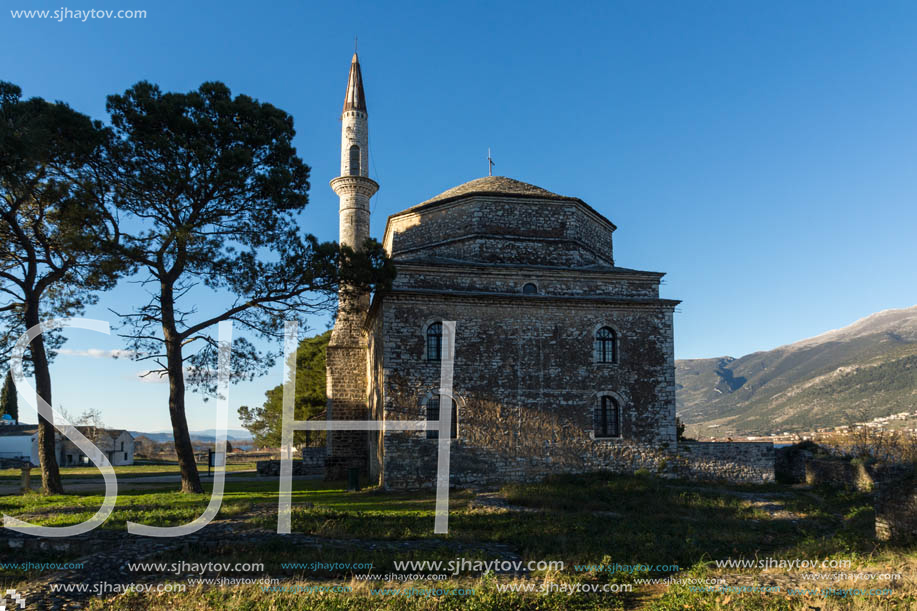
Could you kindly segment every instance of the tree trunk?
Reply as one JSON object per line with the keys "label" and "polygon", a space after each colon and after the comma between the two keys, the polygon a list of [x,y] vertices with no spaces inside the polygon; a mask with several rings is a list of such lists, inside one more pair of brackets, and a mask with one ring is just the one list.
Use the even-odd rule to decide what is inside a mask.
{"label": "tree trunk", "polygon": [[185,389],[181,339],[174,324],[172,293],[170,289],[163,287],[162,294],[163,329],[165,342],[169,383],[169,409],[173,432],[174,443],[182,478],[181,492],[186,493],[203,493],[186,419],[185,408]]}
{"label": "tree trunk", "polygon": [[[49,421],[39,415],[38,444],[38,450],[42,479],[42,494],[60,494],[64,493],[55,451],[55,430],[53,424],[53,418]],[[43,336],[39,335],[30,342],[30,351],[34,369],[35,387],[38,395],[50,406],[52,400],[50,371]],[[27,300],[24,312],[24,318],[27,328],[31,328],[40,322],[37,300]]]}

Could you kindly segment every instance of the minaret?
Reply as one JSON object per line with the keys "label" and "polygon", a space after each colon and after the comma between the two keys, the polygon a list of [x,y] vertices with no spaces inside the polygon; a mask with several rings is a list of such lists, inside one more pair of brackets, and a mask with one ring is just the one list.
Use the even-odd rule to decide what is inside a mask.
{"label": "minaret", "polygon": [[[353,53],[342,115],[341,165],[340,176],[331,180],[330,185],[340,198],[339,219],[339,243],[360,250],[369,236],[370,220],[370,199],[380,186],[369,177],[368,116],[358,55]],[[369,418],[367,375],[368,342],[363,333],[363,324],[370,307],[370,294],[342,284],[340,288],[338,312],[326,354],[327,377],[326,392],[328,399],[327,416],[329,420],[364,420]],[[369,451],[369,436],[367,431],[328,431],[327,443],[326,478],[340,479],[346,476],[347,469],[356,468],[365,473],[368,467]]]}
{"label": "minaret", "polygon": [[[370,216],[370,199],[380,186],[369,177],[368,116],[359,61],[356,51],[352,59],[342,115],[341,164],[340,175],[329,183],[340,199],[339,218],[339,242],[356,250],[360,249],[369,236]],[[369,295],[365,293],[357,295],[342,286],[340,294],[338,318],[334,328],[332,343],[350,342],[359,338],[362,319],[369,307]]]}

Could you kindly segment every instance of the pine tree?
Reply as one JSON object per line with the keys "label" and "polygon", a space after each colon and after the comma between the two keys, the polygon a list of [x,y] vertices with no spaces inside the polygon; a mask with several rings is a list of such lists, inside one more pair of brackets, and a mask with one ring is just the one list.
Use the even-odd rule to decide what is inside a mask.
{"label": "pine tree", "polygon": [[[294,419],[299,420],[311,419],[325,409],[327,403],[326,390],[326,351],[331,335],[331,330],[322,334],[305,339],[299,344],[296,354],[296,378],[294,404]],[[281,446],[283,385],[278,385],[265,392],[266,400],[262,406],[253,408],[241,406],[238,411],[243,426],[252,434],[256,446],[277,447]],[[309,431],[294,431],[294,441],[296,445],[309,442],[311,438]]]}
{"label": "pine tree", "polygon": [[[78,316],[97,299],[94,292],[114,287],[120,273],[128,268],[125,257],[111,248],[118,241],[117,218],[105,199],[108,189],[103,172],[104,145],[108,140],[108,129],[60,102],[51,103],[38,98],[22,99],[20,87],[0,81],[0,360],[8,359],[20,335],[49,319]],[[53,404],[50,362],[64,337],[50,330],[33,338],[23,359],[28,373],[34,375],[35,394],[49,405]],[[52,420],[38,412],[38,454],[42,475],[42,492],[49,494],[63,494],[55,447],[55,429]]]}
{"label": "pine tree", "polygon": [[16,421],[18,421],[18,405],[17,392],[12,378],[11,371],[8,371],[5,378],[0,395],[0,416],[8,414]]}
{"label": "pine tree", "polygon": [[[394,271],[380,244],[373,242],[359,251],[319,241],[302,231],[300,215],[308,202],[309,167],[296,155],[292,117],[278,108],[241,94],[234,97],[224,83],[206,83],[190,93],[163,93],[157,86],[142,81],[124,93],[107,98],[114,136],[110,153],[114,200],[120,214],[131,220],[132,232],[124,235],[127,258],[140,267],[152,287],[150,301],[123,314],[129,346],[140,359],[154,360],[170,383],[168,405],[184,492],[202,493],[185,411],[186,388],[214,390],[219,349],[209,330],[222,321],[232,321],[248,333],[279,345],[284,320],[331,311],[340,283],[371,289],[387,285]],[[240,336],[232,344],[233,381],[247,379],[270,370],[279,351],[264,350]],[[202,291],[229,292],[233,301],[210,300],[202,308]]]}

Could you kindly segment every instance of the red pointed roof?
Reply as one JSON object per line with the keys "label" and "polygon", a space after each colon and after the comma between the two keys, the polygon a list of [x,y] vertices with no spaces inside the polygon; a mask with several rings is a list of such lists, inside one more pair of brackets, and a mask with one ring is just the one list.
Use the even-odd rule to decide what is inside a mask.
{"label": "red pointed roof", "polygon": [[355,52],[353,56],[348,81],[343,111],[354,110],[367,112],[361,71],[357,53]]}

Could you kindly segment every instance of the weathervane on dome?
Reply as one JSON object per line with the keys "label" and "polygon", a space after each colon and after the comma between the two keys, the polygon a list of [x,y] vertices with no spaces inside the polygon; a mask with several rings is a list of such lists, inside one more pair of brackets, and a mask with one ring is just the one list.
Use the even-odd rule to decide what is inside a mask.
{"label": "weathervane on dome", "polygon": [[491,150],[492,149],[488,148],[488,158],[487,156],[489,167],[489,176],[493,176],[492,172],[495,165],[495,163],[492,158],[491,154]]}

